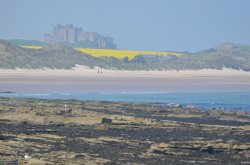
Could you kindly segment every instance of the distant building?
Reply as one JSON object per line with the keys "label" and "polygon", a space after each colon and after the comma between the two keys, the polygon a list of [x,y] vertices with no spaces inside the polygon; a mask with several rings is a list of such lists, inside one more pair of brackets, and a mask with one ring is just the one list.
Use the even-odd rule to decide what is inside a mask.
{"label": "distant building", "polygon": [[44,39],[45,42],[49,44],[71,44],[76,45],[80,47],[92,47],[99,48],[116,49],[116,44],[115,46],[114,42],[113,38],[108,36],[104,36],[96,32],[85,32],[81,29],[83,28],[77,28],[75,27],[71,24],[67,24],[64,26],[60,24],[59,24],[54,27],[54,29],[53,34],[45,34]]}

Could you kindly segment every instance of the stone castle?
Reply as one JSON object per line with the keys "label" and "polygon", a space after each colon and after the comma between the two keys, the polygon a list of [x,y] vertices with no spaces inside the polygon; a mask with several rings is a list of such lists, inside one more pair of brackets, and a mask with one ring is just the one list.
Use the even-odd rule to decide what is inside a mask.
{"label": "stone castle", "polygon": [[112,49],[116,49],[116,45],[114,43],[113,38],[108,36],[104,36],[96,32],[84,32],[81,28],[77,28],[72,25],[74,24],[67,24],[64,26],[60,24],[59,24],[54,27],[54,29],[53,34],[45,34],[44,39],[45,42],[49,44],[69,44],[76,45],[79,47],[86,47],[97,48]]}

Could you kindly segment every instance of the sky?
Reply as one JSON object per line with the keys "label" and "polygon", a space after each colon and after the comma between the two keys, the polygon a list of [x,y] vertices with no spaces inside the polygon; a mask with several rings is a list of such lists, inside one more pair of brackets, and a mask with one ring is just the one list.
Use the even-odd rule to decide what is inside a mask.
{"label": "sky", "polygon": [[118,49],[148,50],[161,51],[167,50],[172,51],[186,51],[195,52],[204,49],[213,47],[226,42],[231,42],[239,44],[246,44],[250,45],[250,0],[0,0],[0,38],[5,39],[26,39],[43,40],[44,33],[52,33],[54,26],[59,23],[64,24],[73,24],[77,27],[82,27],[84,31],[93,31],[98,32],[104,35],[108,35],[113,37]]}

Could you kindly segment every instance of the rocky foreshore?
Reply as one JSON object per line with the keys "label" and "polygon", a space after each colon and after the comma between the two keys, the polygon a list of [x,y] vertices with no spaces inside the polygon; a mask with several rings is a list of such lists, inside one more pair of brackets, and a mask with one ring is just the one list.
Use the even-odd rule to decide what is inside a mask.
{"label": "rocky foreshore", "polygon": [[186,108],[179,106],[173,106],[139,103],[110,102],[98,101],[54,100],[27,99],[17,98],[8,98],[0,97],[0,164],[8,163],[15,164],[129,164],[202,164],[206,165],[219,164],[250,164],[250,112],[213,110],[202,110],[192,106]]}

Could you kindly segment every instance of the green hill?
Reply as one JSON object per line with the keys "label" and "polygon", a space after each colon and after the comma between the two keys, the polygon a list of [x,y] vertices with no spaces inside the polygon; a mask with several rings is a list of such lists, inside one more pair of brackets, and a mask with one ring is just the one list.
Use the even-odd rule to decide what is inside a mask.
{"label": "green hill", "polygon": [[18,68],[45,68],[43,67],[52,68],[66,68],[68,69],[74,67],[76,64],[89,66],[90,67],[99,66],[103,67],[109,65],[109,60],[105,60],[97,58],[91,56],[74,50],[73,48],[65,46],[48,46],[41,49],[33,50],[35,49],[27,49],[16,46],[9,43],[1,39],[0,44],[0,68],[7,68],[11,69]]}
{"label": "green hill", "polygon": [[65,46],[45,46],[44,48],[35,50],[36,49],[29,49],[21,48],[1,39],[0,42],[0,68],[7,68],[11,69],[18,68],[64,68],[69,69],[77,65],[83,65],[88,66],[91,68],[98,66],[104,68],[127,70],[182,70],[189,69],[194,70],[207,68],[216,69],[221,69],[224,67],[236,69],[241,69],[246,71],[250,71],[250,46],[246,45],[238,45],[230,43],[226,43],[217,47],[209,49],[195,53],[169,59],[155,56],[149,58],[159,58],[160,60],[155,59],[151,60],[143,59],[148,57],[146,56],[139,56],[134,60],[130,61],[126,60],[121,60],[114,58],[107,57],[97,58],[75,50],[71,47]]}
{"label": "green hill", "polygon": [[250,46],[246,45],[238,45],[231,43],[226,43],[217,47],[209,49],[192,54],[182,57],[178,60],[174,62],[180,69],[200,69],[204,68],[221,69],[224,67],[236,69],[240,69],[248,71],[250,71]]}

